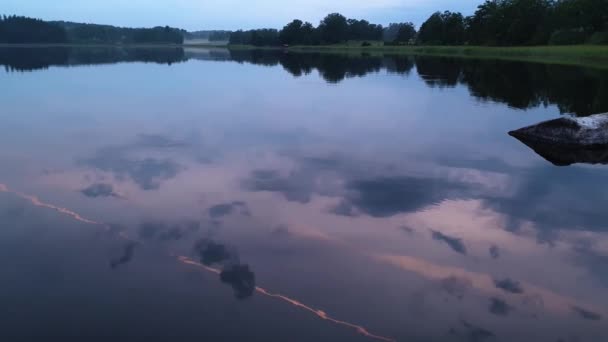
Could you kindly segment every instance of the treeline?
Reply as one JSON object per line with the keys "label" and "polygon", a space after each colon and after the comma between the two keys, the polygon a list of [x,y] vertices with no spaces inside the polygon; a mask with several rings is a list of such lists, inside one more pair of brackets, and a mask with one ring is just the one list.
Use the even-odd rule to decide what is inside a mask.
{"label": "treeline", "polygon": [[297,19],[288,24],[282,30],[270,29],[261,29],[245,31],[241,30],[231,33],[229,43],[259,46],[294,45],[314,45],[343,43],[350,40],[369,41],[378,41],[387,38],[392,42],[397,41],[405,43],[414,38],[416,33],[414,25],[410,23],[392,24],[386,29],[381,25],[372,24],[365,20],[348,19],[339,13],[334,13],[326,16],[316,28],[310,22],[304,22]]}
{"label": "treeline", "polygon": [[54,44],[63,44],[67,43],[84,44],[148,44],[161,43],[182,44],[184,31],[166,26],[150,28],[124,28],[106,25],[86,24],[67,22],[47,22],[37,19],[14,16],[3,16],[0,20],[0,43],[17,44],[39,43]]}
{"label": "treeline", "polygon": [[423,23],[418,31],[412,23],[397,23],[384,27],[361,20],[349,19],[338,13],[331,14],[324,18],[316,28],[310,23],[295,19],[280,30],[266,29],[233,32],[230,36],[230,44],[241,44],[259,46],[339,44],[349,41],[362,41],[363,46],[370,42],[383,40],[385,44],[459,45],[518,46],[524,45],[569,44],[580,44],[584,43],[603,44],[608,43],[608,0],[487,0],[470,16],[465,16],[461,13],[447,11],[434,13]]}
{"label": "treeline", "polygon": [[559,45],[590,43],[601,44],[608,43],[608,0],[488,0],[479,6],[473,16],[465,17],[460,13],[446,12],[437,12],[421,25],[417,40],[420,44],[435,45],[458,45],[463,44],[501,46],[540,45],[552,44]]}
{"label": "treeline", "polygon": [[27,43],[67,43],[68,39],[66,31],[61,27],[57,25],[45,22],[41,20],[15,16],[0,16],[0,43],[6,44]]}
{"label": "treeline", "polygon": [[115,44],[169,43],[174,44],[183,44],[183,31],[179,29],[169,27],[139,28],[124,28],[107,25],[87,24],[68,22],[52,22],[66,30],[68,40],[72,43]]}

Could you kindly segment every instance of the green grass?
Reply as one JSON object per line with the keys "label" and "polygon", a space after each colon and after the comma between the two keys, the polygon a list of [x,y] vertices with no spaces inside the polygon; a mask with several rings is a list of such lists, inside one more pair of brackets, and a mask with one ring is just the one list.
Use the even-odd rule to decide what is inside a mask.
{"label": "green grass", "polygon": [[[554,46],[508,47],[460,46],[386,46],[379,42],[369,41],[372,45],[364,48],[358,40],[336,45],[312,46],[293,46],[286,49],[295,52],[310,52],[335,53],[359,55],[364,53],[374,55],[392,54],[411,55],[446,56],[469,58],[476,58],[510,60],[545,63],[572,65],[608,69],[608,45],[588,45]],[[254,49],[265,49],[269,50],[284,49],[281,47],[257,47],[242,45],[207,45],[187,44],[183,45],[167,44],[112,45],[63,44],[62,46],[76,46],[80,47],[93,46],[147,47],[182,47],[205,48]],[[39,44],[5,45],[0,44],[2,46],[40,47],[45,46],[59,46],[51,44]]]}
{"label": "green grass", "polygon": [[608,69],[608,46],[590,45],[558,46],[508,47],[459,46],[386,46],[378,45],[367,47],[356,45],[340,44],[342,45],[316,46],[295,46],[288,48],[292,51],[347,53],[383,53],[411,55],[449,56],[471,58],[482,58],[501,59],[534,62],[562,64],[585,66]]}

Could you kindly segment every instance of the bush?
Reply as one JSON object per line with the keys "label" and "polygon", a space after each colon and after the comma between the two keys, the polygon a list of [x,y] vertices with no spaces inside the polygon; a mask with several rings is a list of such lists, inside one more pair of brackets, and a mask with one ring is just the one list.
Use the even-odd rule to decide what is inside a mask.
{"label": "bush", "polygon": [[373,45],[369,42],[365,41],[360,45],[363,47],[369,47]]}
{"label": "bush", "polygon": [[551,36],[549,40],[549,45],[572,45],[581,44],[585,43],[587,36],[583,31],[579,30],[559,30],[554,32]]}
{"label": "bush", "polygon": [[597,32],[592,35],[589,40],[590,45],[591,44],[595,44],[600,45],[608,44],[608,31],[603,31],[605,32]]}

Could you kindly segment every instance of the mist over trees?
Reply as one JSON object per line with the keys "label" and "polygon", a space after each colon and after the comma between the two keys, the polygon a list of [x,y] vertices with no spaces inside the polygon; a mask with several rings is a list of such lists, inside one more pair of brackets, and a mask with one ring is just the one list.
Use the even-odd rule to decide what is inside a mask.
{"label": "mist over trees", "polygon": [[208,30],[204,31],[184,32],[184,38],[188,40],[194,40],[198,39],[211,41],[213,42],[228,41],[230,37],[231,31],[221,30]]}

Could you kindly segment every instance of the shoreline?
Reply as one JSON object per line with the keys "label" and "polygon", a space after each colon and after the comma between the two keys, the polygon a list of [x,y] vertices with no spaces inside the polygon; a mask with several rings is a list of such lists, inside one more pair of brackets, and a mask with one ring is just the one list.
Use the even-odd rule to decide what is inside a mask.
{"label": "shoreline", "polygon": [[79,48],[94,47],[133,48],[188,48],[242,50],[278,50],[292,52],[327,53],[359,55],[364,54],[389,54],[396,55],[452,57],[461,58],[488,59],[506,60],[538,63],[568,65],[608,69],[608,45],[584,45],[550,46],[510,47],[460,46],[388,46],[380,45],[365,47],[354,45],[290,46],[292,47],[274,47],[270,46],[260,47],[245,45],[206,44],[0,44],[0,48],[32,48],[55,47],[75,47]]}
{"label": "shoreline", "polygon": [[344,52],[349,53],[353,52],[360,53],[379,53],[388,54],[429,56],[504,60],[551,64],[569,65],[608,69],[608,45],[571,45],[569,46],[541,46],[519,47],[497,47],[475,46],[374,46],[368,47],[346,46],[296,46],[288,48],[287,51],[302,52],[324,52],[329,53]]}

